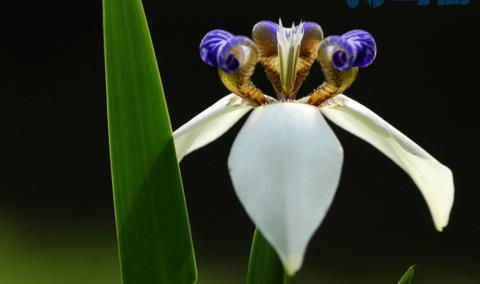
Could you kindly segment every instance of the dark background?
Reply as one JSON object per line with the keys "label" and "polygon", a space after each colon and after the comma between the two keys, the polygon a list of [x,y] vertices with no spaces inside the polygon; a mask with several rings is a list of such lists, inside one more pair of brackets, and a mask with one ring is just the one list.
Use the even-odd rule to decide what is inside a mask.
{"label": "dark background", "polygon": [[[368,30],[377,40],[378,56],[373,65],[363,70],[354,85],[346,94],[366,105],[422,146],[454,172],[456,188],[455,202],[449,225],[443,233],[436,232],[424,201],[410,178],[394,164],[371,146],[338,128],[333,127],[345,149],[345,161],[340,187],[328,215],[310,245],[303,268],[294,283],[395,283],[409,264],[418,264],[418,283],[480,283],[480,223],[477,203],[480,199],[478,183],[477,92],[475,86],[477,75],[478,1],[466,6],[437,6],[434,0],[428,7],[418,7],[415,2],[386,1],[380,8],[372,9],[364,0],[357,9],[348,8],[344,1],[241,2],[202,1],[195,4],[182,1],[168,2],[145,0],[144,5],[153,38],[174,130],[227,93],[213,69],[203,63],[198,56],[198,46],[203,35],[211,29],[220,28],[236,34],[249,35],[253,24],[264,19],[276,21],[280,16],[285,24],[301,20],[315,21],[322,25],[325,35],[340,34],[355,28]],[[0,283],[118,283],[113,210],[108,154],[101,1],[63,1],[59,2],[18,2],[14,7],[2,7],[0,110]],[[234,194],[226,166],[230,147],[241,123],[220,139],[185,158],[181,165],[200,274],[200,283],[243,283],[253,226]],[[306,94],[323,81],[320,67],[315,65],[301,92]],[[265,92],[273,92],[259,67],[255,75],[256,82]]]}

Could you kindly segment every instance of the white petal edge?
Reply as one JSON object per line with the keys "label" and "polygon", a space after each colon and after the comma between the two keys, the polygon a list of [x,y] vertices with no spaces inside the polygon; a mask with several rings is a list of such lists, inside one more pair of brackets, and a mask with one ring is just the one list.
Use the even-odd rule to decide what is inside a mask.
{"label": "white petal edge", "polygon": [[292,275],[301,267],[308,242],[321,223],[333,199],[339,181],[343,159],[343,150],[338,140],[318,109],[310,105],[295,103],[277,103],[256,108],[251,114],[235,140],[230,153],[228,164],[235,191],[247,213],[278,254],[288,274]]}
{"label": "white petal edge", "polygon": [[176,130],[173,134],[177,158],[179,162],[188,154],[197,149],[217,139],[227,131],[253,107],[249,102],[234,94],[231,94],[224,97]]}
{"label": "white petal edge", "polygon": [[383,153],[409,174],[419,189],[425,199],[431,213],[436,229],[441,232],[448,223],[450,214],[454,199],[454,187],[453,176],[451,170],[439,162],[423,149],[406,136],[369,109],[344,95],[339,95],[323,103],[320,107],[321,112],[330,120],[339,126],[369,143]]}

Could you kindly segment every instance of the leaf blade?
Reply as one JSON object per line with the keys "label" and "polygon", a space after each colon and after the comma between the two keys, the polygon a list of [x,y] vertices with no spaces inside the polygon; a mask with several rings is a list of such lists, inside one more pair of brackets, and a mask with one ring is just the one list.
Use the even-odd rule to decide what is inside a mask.
{"label": "leaf blade", "polygon": [[195,283],[197,275],[184,193],[172,138],[172,132],[162,85],[153,47],[141,1],[137,0],[103,0],[104,20],[104,40],[107,87],[107,106],[112,179],[120,259],[124,283]]}
{"label": "leaf blade", "polygon": [[406,272],[402,277],[398,283],[396,284],[410,284],[412,283],[415,270],[415,265],[411,266],[410,266]]}

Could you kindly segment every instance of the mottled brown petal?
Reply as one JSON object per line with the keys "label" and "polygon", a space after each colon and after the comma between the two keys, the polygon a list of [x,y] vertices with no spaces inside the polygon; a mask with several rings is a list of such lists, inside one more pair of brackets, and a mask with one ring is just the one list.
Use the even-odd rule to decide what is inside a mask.
{"label": "mottled brown petal", "polygon": [[277,94],[282,93],[282,88],[279,71],[278,53],[276,35],[278,26],[276,23],[269,21],[261,21],[254,26],[252,32],[252,38],[256,45],[259,52],[259,60],[265,71]]}
{"label": "mottled brown petal", "polygon": [[277,45],[276,34],[278,26],[277,24],[270,21],[261,21],[254,26],[252,32],[252,38],[257,46],[260,56],[260,57],[264,57],[277,56]]}

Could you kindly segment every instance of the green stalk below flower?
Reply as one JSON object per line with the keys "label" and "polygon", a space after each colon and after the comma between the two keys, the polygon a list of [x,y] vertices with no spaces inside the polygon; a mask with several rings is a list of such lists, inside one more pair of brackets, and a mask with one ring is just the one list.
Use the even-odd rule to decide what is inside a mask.
{"label": "green stalk below flower", "polygon": [[247,278],[247,284],[277,284],[281,283],[285,284],[289,284],[289,278],[284,270],[281,262],[273,248],[257,229],[256,229],[254,233],[250,255]]}

